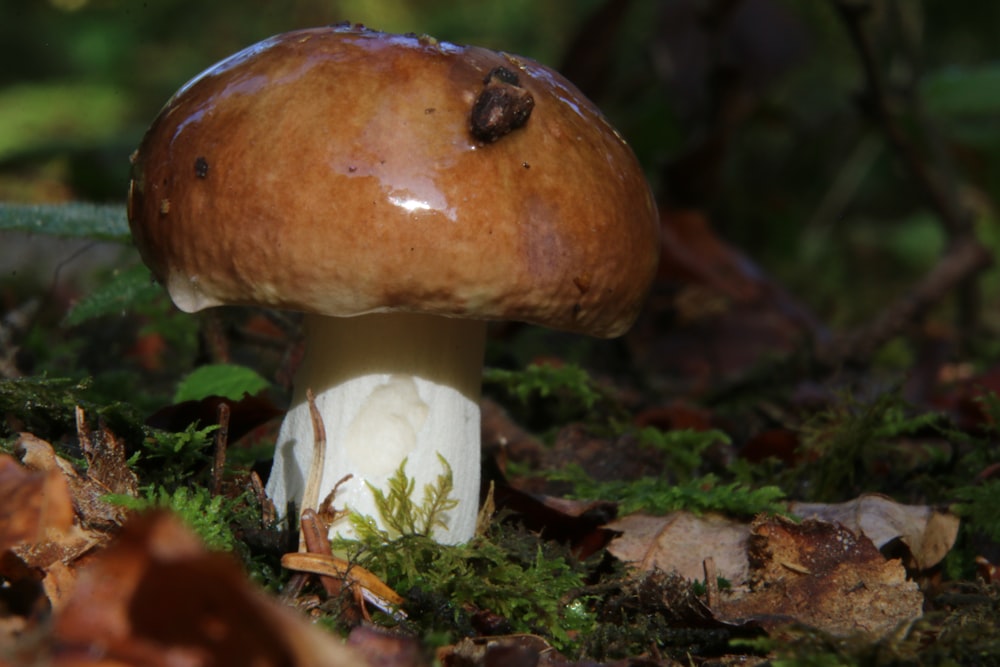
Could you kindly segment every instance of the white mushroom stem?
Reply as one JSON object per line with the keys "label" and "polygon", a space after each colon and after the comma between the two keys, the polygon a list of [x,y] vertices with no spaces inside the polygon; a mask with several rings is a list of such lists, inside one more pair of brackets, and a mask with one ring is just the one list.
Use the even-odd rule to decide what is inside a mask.
{"label": "white mushroom stem", "polygon": [[[454,484],[452,496],[459,504],[446,515],[447,529],[435,529],[434,538],[441,543],[461,543],[473,537],[478,510],[480,467],[480,393],[486,322],[411,314],[377,314],[348,318],[308,316],[305,323],[305,354],[296,376],[294,399],[280,430],[267,492],[281,516],[292,501],[299,513],[313,462],[314,435],[306,391],[312,391],[325,428],[326,446],[317,497],[320,503],[344,476],[353,477],[337,489],[333,506],[379,519],[369,484],[386,492],[389,479],[406,459],[405,475],[414,480],[414,503],[420,505],[425,485],[434,484],[444,471],[439,455],[451,466]],[[353,536],[347,520],[339,520],[331,528],[330,535]]]}

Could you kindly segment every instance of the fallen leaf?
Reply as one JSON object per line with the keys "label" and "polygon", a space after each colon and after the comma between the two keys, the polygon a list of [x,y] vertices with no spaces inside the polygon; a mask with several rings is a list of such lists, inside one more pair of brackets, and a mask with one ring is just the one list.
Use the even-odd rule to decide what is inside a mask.
{"label": "fallen leaf", "polygon": [[423,667],[428,664],[424,657],[419,641],[415,637],[401,635],[373,626],[359,625],[350,632],[347,641],[347,645],[366,658],[373,667]]}
{"label": "fallen leaf", "polygon": [[76,407],[76,421],[78,438],[87,464],[87,478],[105,489],[107,493],[122,494],[133,496],[138,495],[138,475],[128,467],[124,442],[102,424],[97,430],[91,429],[87,423],[82,408]]}
{"label": "fallen leaf", "polygon": [[919,618],[922,614],[923,596],[914,582],[907,580],[905,568],[899,560],[886,560],[868,537],[856,535],[844,526],[817,520],[807,520],[797,523],[780,517],[761,518],[752,523],[748,551],[751,570],[748,587],[739,587],[720,592],[720,599],[710,606],[717,618],[731,622],[755,621],[769,630],[793,622],[817,628],[836,636],[845,636],[859,633],[874,636],[883,636]]}
{"label": "fallen leaf", "polygon": [[21,634],[40,621],[49,608],[58,608],[73,583],[73,573],[67,565],[92,548],[96,541],[90,533],[81,529],[75,521],[70,488],[62,471],[56,463],[54,453],[46,460],[44,447],[35,449],[46,468],[30,469],[9,456],[0,456],[0,579],[4,583],[0,588],[0,621],[0,646],[4,643],[4,634]]}
{"label": "fallen leaf", "polygon": [[158,512],[132,518],[125,526],[119,538],[81,572],[70,600],[54,620],[50,656],[55,667],[110,665],[184,666],[233,665],[316,667],[362,666],[368,663],[336,637],[327,635],[248,584],[239,565],[226,554],[208,552],[174,516]]}
{"label": "fallen leaf", "polygon": [[814,518],[843,525],[855,533],[865,535],[880,549],[897,539],[906,546],[908,551],[907,566],[922,571],[939,563],[951,549],[957,537],[960,521],[958,517],[950,512],[921,505],[903,505],[881,494],[865,494],[851,501],[837,504],[790,503],[789,512],[803,518]]}
{"label": "fallen leaf", "polygon": [[799,450],[801,443],[800,434],[790,428],[771,428],[756,433],[740,447],[739,457],[751,463],[759,463],[769,458],[777,459],[790,466],[795,465],[800,457]]}
{"label": "fallen leaf", "polygon": [[[755,622],[764,628],[795,621],[838,635],[860,632],[880,636],[920,616],[924,599],[916,584],[908,579],[902,560],[885,558],[878,549],[898,540],[909,547],[909,558],[917,569],[925,569],[940,561],[954,543],[959,522],[951,514],[928,507],[901,505],[883,496],[865,495],[851,502],[835,505],[793,503],[790,511],[807,518],[799,524],[780,517],[760,518],[749,524],[713,514],[699,515],[678,511],[662,517],[637,514],[624,517],[604,526],[621,534],[608,545],[609,553],[639,570],[674,572],[689,580],[707,580],[710,605],[718,620],[733,624]],[[716,576],[728,580],[734,587],[720,592],[715,586]]]}
{"label": "fallen leaf", "polygon": [[608,551],[617,558],[642,571],[660,570],[677,573],[686,579],[701,580],[704,576],[704,560],[709,557],[714,558],[718,575],[732,582],[739,583],[746,581],[749,575],[749,565],[747,559],[747,541],[750,535],[750,527],[746,522],[715,514],[696,515],[689,512],[678,511],[662,516],[633,514],[607,524],[605,528],[622,533],[608,545]]}
{"label": "fallen leaf", "polygon": [[975,561],[977,574],[982,580],[988,584],[995,584],[1000,582],[1000,568],[983,556],[976,556]]}
{"label": "fallen leaf", "polygon": [[639,366],[656,372],[670,382],[675,394],[699,395],[748,372],[767,358],[793,353],[807,341],[824,341],[830,335],[813,314],[759,268],[751,259],[717,235],[708,216],[703,210],[664,207],[661,211],[661,258],[658,278],[641,316],[625,339]]}
{"label": "fallen leaf", "polygon": [[66,530],[72,525],[73,513],[69,490],[65,480],[58,470],[46,470],[32,471],[21,465],[10,455],[0,455],[0,552],[22,543],[35,543],[41,541],[50,530]]}
{"label": "fallen leaf", "polygon": [[536,667],[540,665],[567,664],[544,639],[535,635],[519,634],[490,637],[464,638],[454,645],[442,648],[438,652],[437,659],[445,667],[465,667],[501,665],[509,667]]}
{"label": "fallen leaf", "polygon": [[67,461],[56,454],[51,444],[31,434],[22,433],[15,445],[15,449],[26,467],[34,470],[57,471],[65,480],[69,487],[73,510],[82,528],[103,532],[114,531],[124,520],[128,510],[108,503],[104,498],[111,490],[99,481],[92,478],[89,473],[80,473]]}
{"label": "fallen leaf", "polygon": [[666,404],[648,408],[638,413],[634,419],[635,425],[641,428],[651,426],[663,431],[674,430],[685,430],[706,431],[715,428],[711,411],[683,400],[674,400]]}

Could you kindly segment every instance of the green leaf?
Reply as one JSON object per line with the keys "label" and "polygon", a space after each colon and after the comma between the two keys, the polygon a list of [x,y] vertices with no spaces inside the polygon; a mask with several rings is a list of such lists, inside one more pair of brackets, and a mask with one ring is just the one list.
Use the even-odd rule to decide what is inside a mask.
{"label": "green leaf", "polygon": [[981,67],[971,68],[953,67],[941,70],[924,77],[922,93],[928,110],[937,115],[953,116],[970,115],[988,115],[995,116],[1000,113],[1000,63],[992,63]]}
{"label": "green leaf", "polygon": [[0,231],[16,231],[36,233],[64,237],[123,242],[128,242],[131,237],[124,207],[120,205],[99,205],[84,203],[73,203],[57,205],[25,205],[0,203]]}
{"label": "green leaf", "polygon": [[227,364],[214,364],[199,367],[181,381],[174,398],[175,403],[191,400],[200,400],[209,396],[219,396],[235,400],[241,399],[244,394],[254,395],[268,387],[269,382],[253,370],[242,366]]}
{"label": "green leaf", "polygon": [[117,86],[68,82],[36,83],[9,86],[0,91],[0,156],[7,156],[11,154],[53,145],[92,146],[108,140],[120,131],[127,116],[131,100]]}
{"label": "green leaf", "polygon": [[65,325],[74,326],[94,318],[107,315],[122,314],[127,310],[133,309],[134,305],[148,303],[163,294],[162,288],[153,282],[149,271],[144,265],[136,265],[116,272],[111,281],[84,297],[76,303],[64,320]]}

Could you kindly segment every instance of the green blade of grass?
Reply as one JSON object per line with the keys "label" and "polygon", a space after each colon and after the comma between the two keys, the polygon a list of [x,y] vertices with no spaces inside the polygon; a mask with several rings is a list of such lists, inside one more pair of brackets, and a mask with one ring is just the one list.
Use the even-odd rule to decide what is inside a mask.
{"label": "green blade of grass", "polygon": [[35,205],[0,203],[0,231],[14,231],[35,233],[68,238],[82,238],[127,243],[131,237],[123,205],[103,205],[75,202],[66,204],[48,205]]}

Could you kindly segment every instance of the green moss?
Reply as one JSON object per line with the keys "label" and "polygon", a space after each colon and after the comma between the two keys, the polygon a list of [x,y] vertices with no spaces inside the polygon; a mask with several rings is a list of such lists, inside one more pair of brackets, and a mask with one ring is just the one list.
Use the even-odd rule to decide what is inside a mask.
{"label": "green moss", "polygon": [[495,525],[463,545],[443,545],[432,540],[433,527],[441,525],[444,512],[451,508],[451,471],[447,468],[434,485],[425,488],[421,504],[413,502],[413,481],[406,478],[402,465],[390,481],[387,494],[375,494],[384,529],[377,526],[373,517],[351,517],[360,539],[356,540],[334,539],[333,548],[372,572],[407,598],[408,623],[425,638],[437,637],[439,641],[450,641],[473,632],[473,620],[479,614],[490,614],[507,632],[531,632],[543,635],[560,648],[568,647],[577,633],[588,630],[594,623],[583,592],[585,569],[556,546],[539,540],[536,536],[517,529]]}
{"label": "green moss", "polygon": [[184,430],[176,433],[159,430],[150,430],[144,439],[140,450],[134,463],[143,471],[142,479],[150,486],[163,486],[172,490],[184,483],[190,481],[200,473],[207,473],[214,431],[219,427],[214,425],[199,428],[199,424],[189,424]]}
{"label": "green moss", "polygon": [[784,492],[776,486],[765,486],[758,488],[751,488],[739,482],[721,483],[717,475],[709,474],[679,483],[658,477],[646,477],[635,480],[594,481],[577,465],[568,465],[563,470],[547,473],[550,479],[570,482],[573,486],[573,496],[584,499],[601,499],[618,503],[620,513],[624,515],[640,511],[660,515],[679,510],[685,510],[697,513],[715,511],[737,516],[753,516],[759,513],[784,513],[784,505],[781,501],[785,496]]}
{"label": "green moss", "polygon": [[682,664],[703,664],[701,658],[731,654],[730,642],[734,638],[755,636],[761,632],[751,626],[727,625],[714,622],[698,586],[674,573],[656,570],[641,574],[613,577],[606,583],[600,600],[594,605],[597,622],[594,629],[583,638],[581,649],[591,659],[605,661],[642,655],[668,656]]}
{"label": "green moss", "polygon": [[719,443],[729,445],[731,441],[728,435],[718,430],[701,431],[690,429],[677,429],[665,431],[654,427],[645,427],[637,433],[641,445],[654,448],[660,451],[664,458],[664,469],[676,480],[692,480],[703,464],[703,455],[707,449]]}
{"label": "green moss", "polygon": [[952,505],[951,509],[957,514],[972,523],[978,532],[982,533],[994,542],[1000,541],[1000,513],[998,509],[1000,505],[1000,479],[991,479],[979,485],[963,486],[954,490],[954,496],[959,502]]}
{"label": "green moss", "polygon": [[[14,417],[24,424],[24,429],[44,438],[75,429],[75,410],[77,406],[91,406],[85,397],[92,383],[88,380],[77,380],[65,378],[36,377],[29,377],[0,379],[0,412]],[[9,432],[9,427],[5,422],[3,428]]]}
{"label": "green moss", "polygon": [[588,410],[592,409],[604,394],[584,369],[572,364],[553,365],[549,364],[532,364],[520,371],[491,368],[484,370],[484,383],[499,385],[523,403],[537,397],[545,398],[561,395]]}
{"label": "green moss", "polygon": [[366,541],[353,545],[338,542],[337,548],[346,549],[354,561],[373,572],[408,599],[405,610],[411,615],[409,622],[419,624],[423,635],[430,633],[448,637],[450,641],[472,633],[472,616],[483,613],[496,617],[504,632],[526,632],[542,634],[563,650],[569,646],[573,634],[591,628],[594,621],[581,594],[584,589],[583,572],[554,547],[538,541],[536,537],[508,529],[496,529],[463,545],[442,545],[423,535],[407,535],[382,543]]}
{"label": "green moss", "polygon": [[181,487],[171,491],[161,486],[157,487],[150,486],[144,489],[142,498],[115,494],[108,497],[112,502],[135,511],[144,511],[156,508],[167,509],[174,513],[190,528],[197,534],[209,549],[223,551],[234,551],[237,545],[236,539],[229,523],[234,520],[237,507],[245,504],[241,500],[228,499],[222,496],[212,496],[208,490],[200,487],[196,488]]}
{"label": "green moss", "polygon": [[365,541],[386,543],[397,538],[408,536],[431,536],[435,528],[447,528],[445,514],[457,505],[457,501],[449,497],[453,488],[452,470],[446,459],[438,455],[444,471],[437,479],[435,484],[425,485],[421,504],[414,502],[415,481],[404,474],[407,461],[405,458],[388,483],[388,494],[368,483],[375,500],[375,504],[385,528],[380,528],[372,517],[352,515],[351,520],[357,533]]}
{"label": "green moss", "polygon": [[492,393],[513,412],[516,421],[529,427],[542,429],[576,420],[581,420],[605,425],[627,417],[622,408],[609,392],[595,381],[583,368],[570,363],[556,365],[550,364],[531,364],[520,370],[489,368],[484,370],[484,388],[487,393]]}
{"label": "green moss", "polygon": [[[863,401],[846,394],[827,409],[809,418],[799,429],[801,442],[797,454],[802,463],[774,479],[792,495],[799,499],[817,502],[843,502],[865,492],[879,491],[891,494],[896,490],[891,485],[896,479],[875,472],[875,467],[892,456],[892,446],[897,440],[920,432],[939,428],[943,420],[939,413],[915,410],[904,401],[896,389]],[[888,473],[898,477],[912,472],[901,467]]]}

